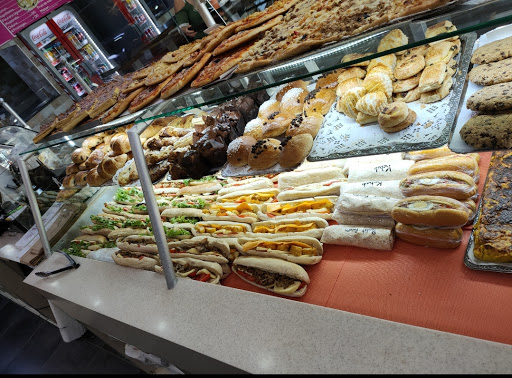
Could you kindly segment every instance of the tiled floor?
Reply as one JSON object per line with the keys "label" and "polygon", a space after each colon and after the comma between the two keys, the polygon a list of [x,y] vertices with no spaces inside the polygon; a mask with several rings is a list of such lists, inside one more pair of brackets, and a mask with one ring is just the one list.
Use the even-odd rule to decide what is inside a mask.
{"label": "tiled floor", "polygon": [[1,295],[0,296],[0,374],[146,374],[126,360],[88,330],[81,338],[68,343],[64,342],[57,327]]}

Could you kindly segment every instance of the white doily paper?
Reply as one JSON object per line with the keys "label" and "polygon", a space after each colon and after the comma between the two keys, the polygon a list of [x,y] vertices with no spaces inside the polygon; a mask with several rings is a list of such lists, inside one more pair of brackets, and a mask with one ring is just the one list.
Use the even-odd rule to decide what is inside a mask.
{"label": "white doily paper", "polygon": [[462,47],[461,52],[456,58],[458,65],[457,73],[452,77],[454,82],[449,95],[442,100],[431,104],[423,104],[418,101],[407,103],[408,107],[416,112],[417,116],[416,121],[406,129],[395,133],[385,133],[376,122],[362,127],[356,121],[337,111],[334,103],[326,116],[322,127],[314,142],[312,150],[308,158],[309,161],[317,161],[373,154],[377,154],[424,149],[438,147],[448,142],[458,108],[469,64],[470,57],[473,45],[476,39],[476,33],[469,33],[461,36]]}

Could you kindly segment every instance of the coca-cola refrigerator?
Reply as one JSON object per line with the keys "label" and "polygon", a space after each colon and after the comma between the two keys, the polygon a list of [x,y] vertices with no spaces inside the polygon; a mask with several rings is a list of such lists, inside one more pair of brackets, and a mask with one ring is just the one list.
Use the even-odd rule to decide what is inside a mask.
{"label": "coca-cola refrigerator", "polygon": [[78,101],[93,90],[96,86],[102,84],[100,74],[115,68],[106,55],[103,48],[90,30],[71,7],[63,6],[20,32],[21,37],[39,59],[53,74],[71,96]]}
{"label": "coca-cola refrigerator", "polygon": [[147,44],[161,33],[156,20],[144,1],[134,0],[114,0],[114,3],[125,17],[127,19],[128,23],[135,27],[141,36],[141,40],[146,44]]}

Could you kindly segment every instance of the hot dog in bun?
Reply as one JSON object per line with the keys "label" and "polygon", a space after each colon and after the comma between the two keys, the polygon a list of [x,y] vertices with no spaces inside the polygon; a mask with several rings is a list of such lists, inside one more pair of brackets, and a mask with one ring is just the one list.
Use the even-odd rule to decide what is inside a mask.
{"label": "hot dog in bun", "polygon": [[262,237],[269,238],[288,236],[308,236],[320,239],[323,233],[324,229],[328,226],[328,222],[324,219],[316,217],[305,217],[303,218],[287,218],[276,220],[261,221],[252,224],[252,232],[255,234],[261,234]]}
{"label": "hot dog in bun", "polygon": [[315,238],[303,236],[295,236],[291,237],[284,237],[268,239],[239,238],[240,251],[242,254],[247,255],[278,258],[302,265],[312,265],[317,263],[321,260],[323,252],[322,244]]}
{"label": "hot dog in bun", "polygon": [[248,256],[240,256],[233,261],[233,270],[240,278],[249,283],[258,287],[280,295],[295,297],[300,297],[304,295],[310,282],[308,274],[300,265],[287,261],[270,257]]}
{"label": "hot dog in bun", "polygon": [[455,171],[434,171],[419,174],[411,175],[401,181],[399,186],[402,193],[406,196],[427,195],[444,196],[460,200],[468,199],[477,193],[477,187],[472,177],[464,173]]}
{"label": "hot dog in bun", "polygon": [[437,248],[456,248],[461,244],[463,233],[462,228],[446,229],[408,225],[401,223],[397,223],[395,227],[395,232],[397,237],[402,240],[415,244]]}
{"label": "hot dog in bun", "polygon": [[451,198],[440,196],[432,196],[425,195],[421,196],[416,196],[408,197],[399,201],[393,208],[391,212],[391,216],[395,221],[406,224],[423,226],[438,227],[452,227],[454,228],[461,227],[468,222],[468,209],[459,201]]}

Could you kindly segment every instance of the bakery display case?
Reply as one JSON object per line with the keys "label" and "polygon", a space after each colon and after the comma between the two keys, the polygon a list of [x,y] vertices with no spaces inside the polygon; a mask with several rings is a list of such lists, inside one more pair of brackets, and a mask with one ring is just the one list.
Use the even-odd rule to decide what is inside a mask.
{"label": "bakery display case", "polygon": [[[495,27],[512,22],[512,13],[501,0],[474,4],[474,2],[456,2],[439,11],[401,20],[384,27],[328,45],[282,63],[277,63],[248,73],[224,77],[199,89],[188,88],[167,99],[161,99],[133,113],[103,124],[99,119],[79,126],[68,134],[51,136],[41,142],[28,147],[20,160],[20,170],[26,184],[30,182],[24,173],[24,159],[43,149],[57,148],[65,143],[73,142],[77,146],[89,143],[95,135],[104,137],[122,133],[125,144],[129,142],[130,150],[113,156],[131,153],[133,159],[124,158],[118,170],[123,170],[127,161],[131,160],[131,169],[136,168],[138,180],[130,180],[127,187],[120,180],[117,171],[107,179],[104,176],[102,197],[95,202],[58,245],[60,250],[77,236],[80,228],[87,226],[88,216],[101,212],[109,197],[115,197],[120,187],[125,195],[138,197],[119,211],[140,214],[145,223],[149,217],[152,234],[141,237],[134,234],[123,240],[127,252],[141,253],[131,249],[143,245],[152,250],[155,262],[146,260],[146,255],[139,255],[141,261],[149,263],[150,269],[164,274],[168,290],[177,287],[167,294],[181,298],[184,289],[202,298],[202,294],[217,298],[221,303],[219,313],[234,307],[225,303],[235,297],[239,300],[245,293],[262,306],[256,313],[262,317],[265,306],[276,306],[277,320],[280,325],[284,306],[293,313],[295,305],[302,315],[305,303],[472,337],[480,332],[487,335],[486,339],[507,344],[511,343],[510,335],[500,336],[489,329],[474,331],[462,330],[450,320],[450,307],[444,302],[438,303],[434,294],[436,284],[424,272],[411,279],[415,290],[425,285],[428,298],[425,303],[410,292],[398,291],[392,282],[403,282],[406,269],[417,269],[419,260],[437,280],[448,280],[450,278],[435,269],[438,264],[451,264],[458,280],[457,290],[463,290],[466,295],[472,294],[462,287],[463,282],[481,294],[483,289],[471,277],[476,273],[454,267],[462,262],[460,251],[465,252],[476,210],[470,220],[470,211],[462,207],[458,214],[461,217],[445,224],[435,223],[434,226],[449,228],[456,235],[454,245],[428,244],[429,240],[413,241],[410,244],[405,237],[394,246],[394,234],[406,233],[403,228],[392,229],[399,218],[399,225],[404,218],[389,216],[403,194],[397,183],[414,175],[427,174],[428,169],[411,173],[411,166],[425,157],[415,153],[419,150],[430,159],[449,154],[442,146],[450,143],[467,85],[467,75],[478,36]],[[218,115],[236,111],[241,114],[240,109],[232,109],[237,100],[252,98],[253,108],[247,111],[253,116],[260,112],[264,103],[275,100],[288,83],[302,81],[307,83],[310,92],[323,88],[317,87],[318,83],[333,81],[338,86],[338,77],[351,66],[373,60],[404,54],[408,50],[421,47],[427,43],[440,42],[446,38],[461,41],[456,54],[450,55],[456,62],[452,89],[437,102],[416,102],[417,108],[412,103],[405,106],[408,118],[412,108],[422,121],[412,127],[416,119],[409,123],[410,134],[399,142],[390,137],[385,141],[376,136],[370,141],[370,130],[379,129],[380,122],[373,118],[373,125],[360,127],[352,117],[347,118],[327,119],[336,112],[347,117],[348,111],[342,113],[337,110],[339,95],[326,110],[325,120],[311,145],[311,152],[305,162],[292,165],[291,176],[277,176],[280,172],[264,177],[277,185],[277,193],[269,192],[276,189],[249,186],[245,197],[255,195],[262,198],[268,193],[272,202],[263,201],[255,207],[247,205],[247,199],[229,197],[229,191],[218,192],[226,201],[218,202],[213,207],[176,206],[177,209],[168,218],[180,215],[188,218],[197,218],[199,214],[200,221],[182,228],[191,230],[193,236],[220,235],[212,222],[223,225],[222,214],[229,213],[230,221],[246,217],[241,228],[258,235],[252,223],[258,223],[262,229],[288,218],[284,215],[301,206],[309,205],[316,229],[326,229],[320,238],[304,235],[306,242],[293,247],[295,258],[306,251],[313,252],[321,242],[322,252],[315,252],[315,258],[307,260],[321,263],[306,264],[294,274],[294,285],[286,286],[290,282],[279,276],[280,285],[273,286],[278,290],[261,290],[264,285],[253,285],[259,268],[259,258],[242,256],[229,269],[237,272],[224,278],[227,272],[222,269],[215,273],[225,288],[194,282],[194,280],[177,280],[187,269],[172,254],[185,252],[176,251],[188,242],[169,241],[169,229],[176,229],[165,219],[164,212],[175,205],[165,207],[159,195],[168,189],[170,193],[177,193],[192,181],[206,179],[211,173],[218,175],[221,164],[209,166],[217,172],[192,169],[197,177],[190,175],[177,180],[172,173],[166,174],[162,182],[154,180],[149,163],[147,141],[157,134],[148,134],[151,128],[157,133],[178,119],[189,123],[187,127],[199,134],[209,127],[220,125]],[[345,201],[340,201],[340,190],[336,196],[324,188],[306,200],[304,193],[285,193],[291,187],[314,183],[315,170],[347,171],[341,179],[339,175],[326,179],[331,184],[340,180]],[[221,351],[211,352],[171,337],[175,343],[249,372],[297,371],[284,362],[270,363],[269,366],[256,366],[253,362],[239,364],[232,357],[226,357]],[[474,166],[462,175],[468,176],[473,190],[478,187],[478,192],[464,193],[461,200],[478,200],[478,193],[481,193],[487,172],[490,153],[460,157]],[[265,245],[249,245],[246,239],[238,249],[240,255],[267,248],[276,249],[273,256],[288,256],[285,245],[302,241],[298,236],[286,235],[285,239],[275,238],[267,240]],[[399,312],[406,310],[397,296],[404,295],[414,305],[424,309],[430,305],[436,307],[438,314],[426,317],[426,321],[417,314]],[[408,43],[377,52],[384,37],[396,29],[406,36]],[[357,132],[362,134],[356,137],[366,143],[355,142],[342,146],[331,139],[345,139],[345,143],[353,134],[347,135],[340,126],[343,122],[352,122],[351,127],[358,127]],[[458,30],[426,38],[425,33],[431,27],[448,19]],[[450,207],[447,200],[439,205],[439,202],[420,201],[403,206],[421,213],[423,207]],[[57,260],[46,240],[43,224],[38,225],[49,265]],[[240,177],[220,177],[213,180],[218,182],[220,189],[236,184]],[[458,308],[453,311],[460,313],[461,308],[471,312],[472,320],[483,316],[465,304],[456,300]],[[101,269],[98,264],[86,258],[76,257],[86,269]],[[232,254],[237,249],[236,243],[220,237],[221,243]],[[141,280],[150,280],[158,276],[152,272],[138,271],[135,273]],[[236,131],[239,120],[245,118],[239,114],[233,129],[235,134],[227,139],[230,143],[242,134]],[[30,279],[31,284],[40,285],[50,292],[51,288],[43,281]],[[418,231],[433,226],[416,222],[411,227]],[[428,177],[422,181],[432,185],[441,179]],[[262,171],[248,170],[243,173],[248,176],[257,176]],[[294,258],[281,259],[284,271]],[[278,140],[284,148],[291,138],[284,137]],[[381,182],[378,188],[357,183]],[[394,181],[394,187],[381,188],[384,182]],[[438,126],[429,123],[429,114],[436,119],[431,121],[443,123]],[[279,181],[284,177],[294,177],[287,184]],[[449,298],[454,299],[455,288],[449,288]],[[244,316],[249,316],[249,307],[240,309]],[[396,305],[388,310],[385,298]],[[471,302],[481,304],[481,299],[471,296]],[[341,276],[340,261],[343,261],[346,269]],[[151,247],[143,241],[144,237],[151,239]],[[365,196],[365,205],[355,203]],[[374,192],[385,193],[373,200]],[[495,278],[506,286],[506,278]],[[194,326],[200,327],[200,321],[192,320]],[[278,145],[269,147],[266,150],[278,150]],[[365,54],[342,59],[349,54]],[[177,182],[184,184],[178,188],[171,186]],[[152,326],[143,330],[154,334]],[[441,248],[452,247],[453,254]],[[106,272],[116,267],[112,265],[105,267]],[[306,170],[308,163],[315,169],[311,171]],[[155,155],[165,149],[161,145]],[[296,297],[284,301],[283,296]],[[262,328],[270,324],[263,320]],[[123,319],[132,322],[130,315]],[[235,201],[236,206],[231,206],[229,201]],[[80,269],[69,274],[80,274]],[[362,372],[362,361],[357,361]],[[134,258],[128,255],[116,258]],[[351,291],[345,292],[344,287],[349,287]],[[301,332],[305,339],[308,332]],[[192,186],[205,184],[194,182]],[[330,371],[319,367],[319,371]],[[302,369],[311,370],[300,364]],[[396,264],[403,264],[400,270]]]}

